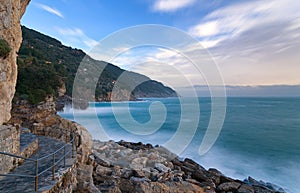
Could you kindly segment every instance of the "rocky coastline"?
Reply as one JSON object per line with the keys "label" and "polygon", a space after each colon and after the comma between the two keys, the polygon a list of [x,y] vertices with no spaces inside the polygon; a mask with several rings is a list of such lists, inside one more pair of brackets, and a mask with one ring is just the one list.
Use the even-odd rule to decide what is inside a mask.
{"label": "rocky coastline", "polygon": [[[147,193],[170,192],[183,192],[230,193],[285,193],[283,189],[273,184],[255,180],[249,177],[243,181],[238,179],[233,179],[225,175],[220,171],[214,168],[206,169],[194,161],[188,158],[183,159],[179,158],[174,154],[163,147],[157,145],[120,141],[119,142],[109,141],[105,142],[93,140],[87,130],[76,123],[62,118],[55,113],[56,101],[50,96],[44,103],[34,106],[22,101],[15,103],[12,112],[11,124],[19,124],[30,129],[33,133],[37,134],[50,136],[56,138],[65,138],[57,129],[77,130],[81,132],[79,133],[80,141],[79,163],[76,168],[76,184],[73,184],[73,192],[93,192],[117,193],[126,192],[130,193],[135,192]],[[58,192],[65,192],[60,190]]]}
{"label": "rocky coastline", "polygon": [[89,162],[93,167],[93,174],[92,174],[94,186],[98,188],[101,192],[142,192],[146,193],[155,192],[188,192],[225,193],[229,192],[236,193],[277,193],[284,192],[284,190],[270,183],[265,183],[249,177],[243,181],[231,178],[226,176],[216,169],[212,168],[207,170],[194,161],[188,158],[181,160],[165,148],[158,146],[154,147],[150,144],[134,143],[122,141],[118,142],[110,141],[106,142],[94,141],[93,152],[89,157]]}

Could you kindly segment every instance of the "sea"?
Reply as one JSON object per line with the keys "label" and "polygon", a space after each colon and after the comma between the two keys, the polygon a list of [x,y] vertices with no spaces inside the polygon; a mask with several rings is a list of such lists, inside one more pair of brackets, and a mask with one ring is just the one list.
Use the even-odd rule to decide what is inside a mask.
{"label": "sea", "polygon": [[[300,189],[300,98],[260,97],[230,97],[225,99],[221,105],[225,111],[217,111],[213,112],[212,107],[215,100],[211,98],[198,98],[146,98],[138,101],[122,102],[91,102],[86,110],[77,110],[67,105],[59,115],[65,118],[78,122],[87,128],[95,139],[104,141],[111,140],[118,141],[123,140],[127,141],[148,143],[161,145],[176,153],[183,159],[187,157],[196,161],[207,169],[216,168],[226,175],[238,179],[243,180],[250,176],[256,179],[275,184],[283,188],[286,192],[299,193]],[[208,130],[213,130],[213,136],[207,135],[212,139],[204,152],[198,150],[205,140]],[[213,121],[220,123],[218,128],[213,128],[209,125],[214,126]]]}

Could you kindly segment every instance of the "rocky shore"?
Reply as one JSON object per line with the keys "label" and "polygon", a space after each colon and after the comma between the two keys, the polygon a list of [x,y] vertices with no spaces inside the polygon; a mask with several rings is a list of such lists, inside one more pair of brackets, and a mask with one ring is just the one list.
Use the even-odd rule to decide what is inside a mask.
{"label": "rocky shore", "polygon": [[[11,123],[19,124],[30,129],[33,133],[43,135],[50,136],[58,139],[66,137],[59,132],[59,128],[75,131],[80,131],[78,136],[80,136],[78,154],[79,163],[76,167],[76,182],[70,181],[73,185],[73,192],[80,192],[128,193],[139,192],[143,193],[170,192],[174,193],[185,192],[228,193],[281,193],[285,191],[273,184],[255,180],[250,177],[243,181],[231,178],[226,176],[216,169],[212,168],[207,170],[197,163],[189,158],[181,159],[163,147],[149,144],[127,142],[123,141],[117,142],[112,141],[104,142],[92,140],[88,132],[81,126],[73,122],[64,119],[57,115],[55,109],[56,103],[50,96],[44,103],[34,106],[22,101],[15,103],[12,113]],[[65,192],[60,189],[59,192]]]}
{"label": "rocky shore", "polygon": [[156,192],[185,192],[228,193],[275,193],[284,192],[284,190],[279,188],[272,184],[257,181],[250,177],[243,181],[230,178],[226,176],[216,169],[212,168],[207,170],[194,161],[188,158],[181,160],[165,148],[158,146],[153,147],[151,144],[134,143],[122,141],[118,142],[110,141],[106,142],[94,141],[92,153],[89,157],[89,164],[93,166],[92,178],[94,186],[100,191],[109,193],[134,192],[141,192],[145,193]]}

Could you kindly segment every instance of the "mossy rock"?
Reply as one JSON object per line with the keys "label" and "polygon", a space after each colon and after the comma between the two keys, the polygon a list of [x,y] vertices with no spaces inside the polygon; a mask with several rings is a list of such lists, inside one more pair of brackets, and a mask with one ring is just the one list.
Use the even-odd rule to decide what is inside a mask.
{"label": "mossy rock", "polygon": [[6,58],[11,50],[10,46],[9,45],[6,40],[2,39],[0,39],[0,57],[2,58]]}

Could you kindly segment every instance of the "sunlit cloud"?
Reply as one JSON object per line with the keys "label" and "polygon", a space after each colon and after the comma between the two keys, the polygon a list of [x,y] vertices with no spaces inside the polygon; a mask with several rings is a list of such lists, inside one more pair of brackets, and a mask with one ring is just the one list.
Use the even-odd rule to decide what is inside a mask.
{"label": "sunlit cloud", "polygon": [[[289,22],[293,19],[299,17],[300,2],[293,0],[279,0],[275,1],[253,1],[244,3],[244,2],[220,8],[214,11],[206,16],[197,24],[189,28],[188,32],[193,36],[202,40],[204,37],[207,41],[221,37],[222,37],[222,41],[216,41],[218,42],[213,46],[218,46],[221,42],[225,40],[231,40],[237,37],[246,32],[261,26],[267,26],[273,23],[285,23]],[[296,21],[293,24],[294,27],[298,28]]]}
{"label": "sunlit cloud", "polygon": [[61,18],[64,18],[63,14],[59,11],[56,9],[51,7],[44,4],[41,4],[39,3],[35,5],[39,6],[38,7],[48,12],[49,13],[50,13],[57,16]]}
{"label": "sunlit cloud", "polygon": [[196,2],[196,0],[157,0],[154,2],[153,9],[156,11],[166,12],[170,12],[178,10],[189,6]]}

